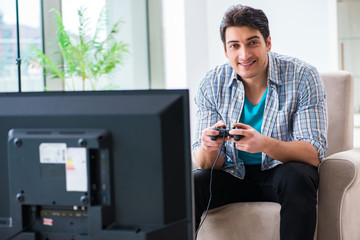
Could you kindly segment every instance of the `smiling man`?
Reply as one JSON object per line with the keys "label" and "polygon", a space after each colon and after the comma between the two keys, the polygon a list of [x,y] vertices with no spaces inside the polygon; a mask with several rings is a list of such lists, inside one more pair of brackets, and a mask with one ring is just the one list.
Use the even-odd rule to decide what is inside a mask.
{"label": "smiling man", "polygon": [[[327,113],[325,89],[317,71],[314,67],[298,59],[271,52],[271,40],[267,16],[260,10],[241,5],[236,5],[229,8],[223,18],[220,28],[220,32],[225,54],[229,62],[210,71],[201,82],[195,100],[198,109],[193,156],[200,168],[194,171],[196,225],[199,226],[201,215],[207,210],[208,204],[210,209],[234,202],[251,201],[271,201],[280,203],[281,209],[280,235],[282,240],[296,239],[307,240],[313,239],[315,229],[318,179],[317,167],[327,152]],[[211,136],[217,136],[221,127],[226,128],[230,136],[224,136],[212,141]],[[235,140],[233,135],[241,135],[240,140]],[[211,194],[209,190],[209,181],[212,177]]]}

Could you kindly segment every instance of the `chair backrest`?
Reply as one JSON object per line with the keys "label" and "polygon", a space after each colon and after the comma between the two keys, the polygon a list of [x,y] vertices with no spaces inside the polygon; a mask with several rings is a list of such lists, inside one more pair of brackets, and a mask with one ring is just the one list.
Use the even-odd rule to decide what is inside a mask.
{"label": "chair backrest", "polygon": [[353,76],[349,72],[343,71],[333,71],[331,72],[322,72],[320,75],[324,83],[327,93],[328,118],[329,122],[328,131],[328,151],[326,157],[334,153],[347,150],[353,148],[354,119],[354,83]]}

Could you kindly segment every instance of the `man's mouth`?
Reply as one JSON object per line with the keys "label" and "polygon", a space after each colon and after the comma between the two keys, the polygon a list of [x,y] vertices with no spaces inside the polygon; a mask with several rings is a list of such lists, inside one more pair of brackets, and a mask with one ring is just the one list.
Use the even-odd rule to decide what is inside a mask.
{"label": "man's mouth", "polygon": [[246,63],[238,63],[243,66],[248,66],[256,62],[256,60],[254,60],[254,61]]}

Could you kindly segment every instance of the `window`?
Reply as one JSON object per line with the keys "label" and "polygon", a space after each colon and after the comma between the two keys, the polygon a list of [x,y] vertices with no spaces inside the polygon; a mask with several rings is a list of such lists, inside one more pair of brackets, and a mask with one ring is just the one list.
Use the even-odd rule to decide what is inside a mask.
{"label": "window", "polygon": [[[39,91],[43,90],[43,78],[41,72],[30,67],[30,65],[24,64],[20,61],[15,61],[19,58],[25,58],[28,54],[28,48],[29,44],[35,44],[41,47],[41,25],[40,0],[18,0],[18,9],[15,1],[9,1],[3,2],[0,6],[0,89],[1,92],[32,91]],[[19,16],[17,19],[17,11]]]}
{"label": "window", "polygon": [[[123,64],[117,70],[106,77],[101,78],[97,89],[144,89],[149,88],[149,74],[147,28],[147,14],[146,1],[133,0],[111,1],[101,0],[95,1],[77,0],[79,1],[67,0],[62,0],[62,13],[65,28],[72,32],[77,32],[78,18],[77,10],[81,8],[86,8],[86,12],[89,17],[89,25],[93,31],[96,27],[96,22],[104,6],[106,5],[109,28],[119,20],[121,20],[120,31],[117,36],[117,40],[121,40],[128,45],[129,52]],[[87,86],[88,90],[91,87]]]}
{"label": "window", "polygon": [[29,54],[29,47],[31,44],[36,45],[40,48],[42,48],[42,40],[41,1],[37,0],[19,0],[18,9],[19,32],[20,50],[20,58],[22,59],[21,66],[20,74],[21,86],[21,91],[44,91],[44,78],[41,70],[35,67],[31,64],[26,63],[25,59],[27,59]]}
{"label": "window", "polygon": [[17,44],[16,21],[16,7],[14,1],[4,1],[0,6],[0,91],[5,92],[14,91],[18,91],[17,80],[17,66],[15,61],[17,57]]}
{"label": "window", "polygon": [[[122,22],[118,38],[128,45],[129,52],[122,66],[116,71],[106,77],[102,77],[98,89],[148,89],[150,85],[150,71],[148,43],[148,25],[147,18],[148,0],[99,0],[95,1],[77,0],[18,0],[14,1],[4,1],[0,6],[0,92],[59,90],[71,90],[58,79],[44,78],[43,71],[30,62],[25,61],[29,55],[29,45],[34,44],[41,49],[45,49],[46,54],[56,52],[56,41],[54,13],[48,13],[51,8],[59,9],[62,13],[65,28],[75,32],[78,20],[77,11],[81,6],[88,9],[90,25],[95,25],[101,9],[106,5],[108,10],[107,15],[110,27],[121,18]],[[59,52],[57,57],[61,58]],[[87,90],[92,89],[87,86]]]}

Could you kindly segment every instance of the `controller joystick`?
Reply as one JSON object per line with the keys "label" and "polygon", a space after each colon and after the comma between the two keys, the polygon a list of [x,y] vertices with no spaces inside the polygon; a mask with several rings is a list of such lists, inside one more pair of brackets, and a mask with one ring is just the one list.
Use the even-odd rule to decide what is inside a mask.
{"label": "controller joystick", "polygon": [[[212,141],[216,141],[218,137],[229,137],[227,136],[233,137],[235,141],[239,141],[243,136],[244,135],[233,135],[229,134],[229,131],[231,130],[224,128],[226,127],[222,127],[220,128],[214,128],[211,130],[215,130],[219,132],[219,134],[218,135],[214,135],[210,136]],[[235,129],[241,129],[239,128],[232,128]]]}
{"label": "controller joystick", "polygon": [[220,128],[212,128],[212,130],[215,130],[219,132],[219,134],[218,135],[214,135],[210,136],[212,141],[216,141],[218,137],[222,136],[226,136],[224,137],[228,136],[228,131],[226,131],[226,128],[222,127]]}
{"label": "controller joystick", "polygon": [[[245,136],[242,135],[234,135],[233,137],[235,141],[238,141]],[[236,127],[232,128],[235,129],[240,129],[242,128]]]}

